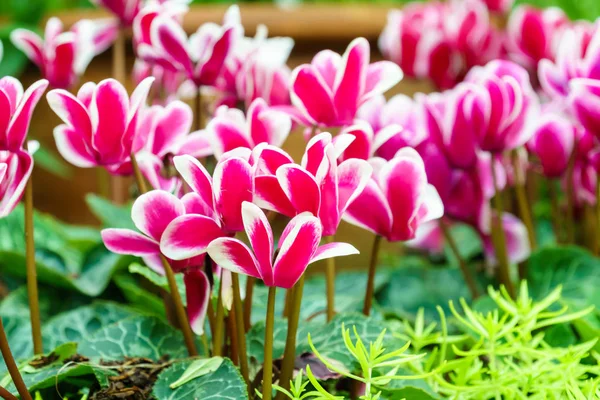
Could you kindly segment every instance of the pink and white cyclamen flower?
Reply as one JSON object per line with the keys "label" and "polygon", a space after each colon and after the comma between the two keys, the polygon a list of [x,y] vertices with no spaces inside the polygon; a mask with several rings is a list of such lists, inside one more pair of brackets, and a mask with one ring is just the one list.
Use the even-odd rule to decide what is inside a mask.
{"label": "pink and white cyclamen flower", "polygon": [[236,273],[240,273],[260,279],[268,286],[274,286],[287,289],[293,287],[310,264],[323,259],[354,254],[358,254],[358,250],[346,243],[330,243],[319,247],[322,234],[322,229],[319,219],[308,213],[301,214],[293,218],[285,228],[278,242],[278,251],[275,257],[274,239],[271,227],[264,212],[257,206],[249,202],[243,202],[242,207],[242,216],[245,230],[251,244],[251,248],[238,239],[232,238],[219,238],[210,243],[207,250],[210,257],[219,265]]}

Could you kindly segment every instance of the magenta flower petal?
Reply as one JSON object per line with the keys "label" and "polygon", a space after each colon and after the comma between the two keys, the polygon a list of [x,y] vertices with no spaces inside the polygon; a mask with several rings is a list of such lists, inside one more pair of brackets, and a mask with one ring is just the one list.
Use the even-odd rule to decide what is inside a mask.
{"label": "magenta flower petal", "polygon": [[253,184],[252,169],[248,162],[240,158],[234,157],[226,160],[218,164],[213,175],[213,188],[215,203],[215,208],[220,215],[225,229],[236,232],[243,230],[242,211],[241,205],[245,201],[252,201],[254,189]]}
{"label": "magenta flower petal", "polygon": [[266,145],[262,144],[255,147],[252,153],[251,162],[256,170],[255,175],[275,175],[278,168],[283,165],[288,164],[293,164],[294,162],[290,155],[280,148],[270,145]]}
{"label": "magenta flower petal", "polygon": [[342,65],[338,69],[334,85],[334,102],[339,120],[344,121],[351,122],[356,114],[361,96],[365,89],[365,85],[370,57],[370,47],[368,41],[363,38],[357,38],[350,44],[343,57]]}
{"label": "magenta flower petal", "polygon": [[235,273],[239,273],[251,276],[256,278],[260,278],[260,274],[257,261],[249,248],[244,243],[237,239],[223,237],[213,240],[208,246],[207,251],[212,260],[218,265]]}
{"label": "magenta flower petal", "polygon": [[217,117],[210,121],[207,127],[207,130],[211,135],[210,139],[213,144],[213,150],[218,159],[221,159],[222,154],[240,147],[252,148],[253,144],[250,142],[250,138],[245,135],[236,124],[231,121]]}
{"label": "magenta flower petal", "polygon": [[189,155],[175,156],[173,160],[175,167],[181,176],[194,192],[198,194],[207,206],[213,209],[213,187],[212,178],[203,165],[196,159]]}
{"label": "magenta flower petal", "polygon": [[84,136],[79,133],[81,132],[65,125],[60,125],[55,128],[53,133],[57,149],[63,158],[73,165],[82,168],[88,168],[96,166],[96,160],[89,147],[90,146],[89,142],[86,142]]}
{"label": "magenta flower petal", "polygon": [[166,106],[160,113],[155,127],[151,145],[152,153],[161,156],[163,156],[170,152],[174,152],[174,148],[178,141],[183,140],[190,130],[193,120],[193,113],[190,107],[186,104],[180,101],[173,101]]}
{"label": "magenta flower petal", "polygon": [[95,89],[90,108],[92,125],[95,134],[92,138],[92,144],[95,150],[103,156],[109,162],[117,162],[122,159],[123,153],[122,140],[127,128],[129,99],[127,93],[122,85],[114,79],[108,79],[99,83]]}
{"label": "magenta flower petal", "polygon": [[197,256],[205,253],[207,248],[211,241],[224,235],[220,226],[211,218],[205,216],[193,214],[183,215],[173,220],[167,227],[163,233],[160,243],[160,248],[163,254],[174,260],[181,260]]}
{"label": "magenta flower petal", "polygon": [[291,93],[292,103],[298,108],[305,111],[305,114],[311,118],[313,123],[320,122],[327,124],[336,121],[336,113],[331,90],[326,84],[312,65],[304,65],[295,70],[292,79],[292,84]]}
{"label": "magenta flower petal", "polygon": [[38,102],[46,89],[48,85],[48,81],[43,79],[32,84],[25,92],[16,109],[13,114],[12,119],[7,132],[7,142],[8,148],[14,151],[21,149],[25,141],[33,112]]}
{"label": "magenta flower petal", "polygon": [[279,183],[286,196],[295,209],[297,213],[305,212],[309,212],[314,215],[318,215],[321,204],[321,195],[319,187],[314,177],[304,169],[296,165],[283,165],[278,169],[276,174]]}
{"label": "magenta flower petal", "polygon": [[160,190],[153,190],[138,197],[134,203],[132,209],[132,219],[136,227],[143,233],[159,242],[163,233],[171,221],[182,215],[186,212],[184,204],[175,196],[168,192]]}
{"label": "magenta flower petal", "polygon": [[33,168],[33,159],[31,155],[24,151],[20,150],[14,153],[7,151],[0,151],[0,162],[7,165],[4,179],[0,184],[0,218],[4,217],[10,213],[16,206],[21,199],[28,181],[31,175]]}
{"label": "magenta flower petal", "polygon": [[273,285],[273,278],[272,261],[274,242],[273,234],[269,223],[263,211],[253,203],[247,202],[242,203],[242,215],[244,227],[256,259],[258,269],[261,279],[268,285]]}
{"label": "magenta flower petal", "polygon": [[390,89],[403,79],[403,74],[401,68],[395,63],[388,61],[381,61],[370,64],[367,69],[365,88],[363,96],[360,98],[361,103],[366,101],[385,92]]}
{"label": "magenta flower petal", "polygon": [[169,58],[169,62],[173,63],[177,68],[187,72],[189,75],[193,75],[193,66],[189,54],[189,50],[187,46],[187,37],[182,27],[170,18],[164,16],[160,16],[156,18],[151,27],[151,35],[153,44],[157,45],[164,54]]}
{"label": "magenta flower petal", "polygon": [[82,141],[91,145],[92,131],[92,125],[89,113],[85,105],[80,102],[77,98],[67,91],[62,89],[57,89],[49,91],[46,97],[51,109],[80,136]]}
{"label": "magenta flower petal", "polygon": [[11,105],[10,114],[13,114],[16,110],[19,104],[22,99],[24,90],[21,83],[18,79],[8,76],[0,78],[0,91],[4,92],[10,101]]}
{"label": "magenta flower petal", "polygon": [[288,289],[293,286],[304,272],[317,250],[321,237],[322,230],[320,222],[316,217],[304,215],[299,215],[291,220],[280,239],[279,253],[275,261],[273,270],[274,280],[276,286]]}
{"label": "magenta flower petal", "polygon": [[39,35],[26,29],[20,29],[20,28],[12,31],[10,35],[11,42],[29,58],[34,63],[39,67],[44,66],[43,42]]}
{"label": "magenta flower petal", "polygon": [[194,192],[191,192],[184,195],[181,200],[185,207],[186,214],[197,214],[206,216],[211,217],[214,215],[214,209],[206,205],[206,204],[198,194]]}
{"label": "magenta flower petal", "polygon": [[201,270],[197,268],[184,270],[184,280],[187,304],[187,311],[189,322],[193,331],[197,335],[202,335],[204,332],[204,323],[210,298],[211,289],[209,280],[205,273]]}
{"label": "magenta flower petal", "polygon": [[315,67],[326,84],[328,88],[333,89],[335,83],[336,75],[337,71],[342,63],[342,57],[337,53],[333,51],[329,50],[323,50],[316,54],[311,62],[311,64]]}
{"label": "magenta flower petal", "polygon": [[120,254],[139,256],[153,255],[160,251],[159,244],[143,234],[127,229],[104,229],[101,233],[104,244],[109,250],[115,253]]}
{"label": "magenta flower petal", "polygon": [[0,163],[0,185],[1,185],[5,175],[8,168],[7,164],[5,163]]}
{"label": "magenta flower petal", "polygon": [[329,243],[318,247],[313,257],[309,263],[313,263],[321,260],[335,257],[346,256],[350,255],[359,254],[359,251],[353,246],[347,243],[333,242],[335,243]]}
{"label": "magenta flower petal", "polygon": [[294,207],[281,187],[276,176],[272,175],[263,175],[254,177],[254,184],[255,188],[253,202],[262,208],[278,212],[289,217],[293,217],[296,213],[296,212]]}
{"label": "magenta flower petal", "polygon": [[225,30],[220,38],[216,42],[212,48],[210,55],[203,64],[198,64],[199,72],[195,72],[195,79],[196,79],[203,84],[209,85],[213,85],[221,73],[227,57],[230,53],[230,49],[233,47],[235,32],[235,27],[230,27]]}
{"label": "magenta flower petal", "polygon": [[340,214],[344,213],[348,207],[360,194],[364,189],[371,177],[373,170],[372,166],[366,160],[350,159],[341,163],[338,167],[337,173],[338,175],[338,189],[339,193],[338,202],[338,209]]}
{"label": "magenta flower petal", "polygon": [[350,205],[343,215],[343,219],[352,224],[361,227],[381,236],[388,237],[391,231],[393,216],[385,196],[374,179],[371,179],[362,192]]}

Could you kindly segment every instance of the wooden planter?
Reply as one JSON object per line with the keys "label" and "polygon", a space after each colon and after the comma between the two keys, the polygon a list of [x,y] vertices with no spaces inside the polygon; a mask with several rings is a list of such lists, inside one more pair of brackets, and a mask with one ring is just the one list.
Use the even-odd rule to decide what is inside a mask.
{"label": "wooden planter", "polygon": [[[376,43],[378,37],[385,24],[390,6],[376,5],[330,5],[316,4],[287,9],[279,8],[271,4],[242,4],[240,8],[246,35],[253,35],[258,24],[265,24],[269,29],[269,36],[290,36],[297,42],[288,63],[292,67],[309,61],[318,50],[328,49],[342,53],[350,41],[356,37],[363,36],[372,43],[373,59],[381,59]],[[71,177],[63,179],[38,168],[34,171],[35,205],[39,210],[50,213],[69,223],[98,223],[88,209],[84,199],[86,193],[97,192],[96,170],[71,167]],[[61,122],[49,108],[46,101],[42,100],[36,110],[31,124],[31,135],[40,141],[44,147],[56,152],[52,131]],[[340,266],[367,266],[373,236],[360,229],[342,223],[337,240],[350,242],[359,248],[362,256],[339,259]],[[220,22],[227,7],[220,5],[193,6],[182,24],[188,33],[194,32],[203,22]],[[110,50],[92,60],[81,82],[98,81],[111,76],[111,54]],[[109,16],[101,10],[68,11],[57,16],[68,26],[83,18],[97,19]],[[418,91],[429,92],[433,89],[425,82],[404,80],[391,93],[405,93],[410,95]],[[284,146],[298,161],[306,144],[299,132],[295,132]],[[39,71],[31,65],[21,77],[25,86],[39,79]],[[134,61],[133,51],[129,51],[127,63],[130,71]]]}

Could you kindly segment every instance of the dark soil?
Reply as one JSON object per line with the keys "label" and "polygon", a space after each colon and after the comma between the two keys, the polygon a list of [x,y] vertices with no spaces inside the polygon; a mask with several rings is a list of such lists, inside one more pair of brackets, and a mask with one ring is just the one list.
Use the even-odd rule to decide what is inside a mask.
{"label": "dark soil", "polygon": [[118,361],[102,361],[100,365],[111,367],[118,375],[109,377],[109,386],[106,388],[93,388],[89,396],[89,400],[111,400],[115,399],[136,400],[143,400],[150,399],[153,386],[160,372],[169,365],[167,356],[158,362],[144,358],[128,358]]}
{"label": "dark soil", "polygon": [[46,356],[40,356],[29,362],[29,365],[37,369],[39,369],[47,366],[53,363],[60,358],[59,357],[59,356],[53,352]]}

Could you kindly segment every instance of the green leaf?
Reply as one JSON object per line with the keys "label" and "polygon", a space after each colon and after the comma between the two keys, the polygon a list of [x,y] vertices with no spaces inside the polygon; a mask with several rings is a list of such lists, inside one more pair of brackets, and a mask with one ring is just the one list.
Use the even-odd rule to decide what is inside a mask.
{"label": "green leaf", "polygon": [[[385,327],[384,322],[372,317],[368,317],[357,313],[337,314],[329,324],[302,321],[299,325],[297,336],[296,354],[299,355],[305,352],[311,352],[307,337],[310,332],[314,345],[323,356],[338,361],[347,366],[352,364],[354,359],[347,350],[344,343],[341,329],[343,324],[348,328],[355,326],[359,335],[364,342],[375,341]],[[247,336],[247,347],[249,356],[255,359],[257,363],[262,363],[264,356],[264,322],[253,325]],[[278,317],[275,321],[273,340],[273,359],[283,357],[287,332],[287,321]]]}
{"label": "green leaf", "polygon": [[462,297],[470,299],[470,293],[464,281],[460,270],[456,268],[436,268],[408,267],[395,270],[390,279],[390,284],[378,295],[378,301],[385,310],[406,317],[411,317],[415,315],[419,308],[424,307],[425,315],[428,320],[437,319],[438,315],[436,308],[439,304],[446,309],[450,300],[456,301]]}
{"label": "green leaf", "polygon": [[573,246],[559,246],[537,250],[532,254],[528,262],[528,280],[530,292],[534,299],[542,299],[558,286],[562,286],[562,299],[571,303],[577,307],[583,308],[592,304],[600,309],[600,293],[597,289],[600,285],[600,260],[584,249]]}
{"label": "green leaf", "polygon": [[[38,281],[57,287],[75,290],[89,296],[96,296],[103,292],[107,286],[113,273],[129,264],[131,257],[117,255],[108,251],[102,243],[98,235],[95,243],[90,242],[90,229],[75,231],[66,225],[47,215],[37,212],[34,216],[34,232],[36,248],[36,260]],[[24,222],[24,212],[23,207],[19,206],[7,217],[0,220],[0,272],[22,277],[26,275],[25,261]]]}
{"label": "green leaf", "polygon": [[417,386],[412,386],[409,384],[400,389],[394,390],[386,390],[385,392],[387,400],[402,400],[406,399],[415,400],[437,400],[441,398],[439,396],[427,390]]}
{"label": "green leaf", "polygon": [[36,164],[36,168],[38,166],[62,178],[66,179],[72,177],[72,169],[62,158],[51,152],[46,148],[42,146],[34,153],[34,160]]}
{"label": "green leaf", "polygon": [[187,354],[185,343],[181,332],[156,317],[148,316],[134,316],[103,327],[90,336],[84,338],[80,346],[80,353],[91,358],[101,358],[105,360],[121,359],[125,357],[143,357],[158,360],[167,355],[172,359],[184,358]]}
{"label": "green leaf", "polygon": [[129,318],[136,315],[135,311],[116,303],[102,301],[98,301],[90,305],[77,308],[60,314],[45,323],[43,329],[44,347],[50,349],[67,342],[80,342],[94,335],[98,330],[122,320]]}
{"label": "green leaf", "polygon": [[[335,309],[338,313],[342,313],[362,310],[366,288],[366,271],[362,272],[345,272],[337,274],[335,285]],[[309,319],[314,322],[325,322],[326,314],[325,277],[318,275],[306,279],[303,293],[301,309],[301,319]],[[268,288],[261,285],[256,285],[253,300],[252,323],[265,321],[268,297]],[[375,286],[376,292],[382,289],[389,280],[390,273],[386,269],[376,273]],[[276,315],[282,315],[285,301],[285,290],[281,289],[277,291],[275,311]]]}
{"label": "green leaf", "polygon": [[123,295],[131,305],[131,306],[144,312],[156,315],[162,318],[166,317],[163,301],[157,296],[142,287],[134,278],[131,274],[123,273],[116,275],[113,279],[114,282],[121,291]]}
{"label": "green leaf", "polygon": [[[165,290],[170,293],[170,290],[167,279],[165,276],[160,275],[146,266],[142,265],[138,263],[134,263],[129,266],[129,272],[133,274],[138,274],[142,276],[147,279],[155,285]],[[175,279],[176,279],[178,288],[183,304],[186,305],[186,299],[185,286],[183,278],[183,274],[175,274]]]}
{"label": "green leaf", "polygon": [[[39,299],[40,316],[43,322],[51,317],[64,311],[70,310],[76,307],[89,303],[89,298],[75,292],[66,292],[61,294],[60,299],[56,294],[56,289],[40,285],[38,289]],[[22,286],[12,292],[0,302],[0,315],[5,316],[29,316],[29,306],[27,290],[27,286]]]}
{"label": "green leaf", "polygon": [[191,381],[192,380],[200,377],[206,375],[215,371],[220,367],[224,360],[222,357],[211,357],[213,358],[196,360],[191,364],[189,366],[178,380],[174,382],[169,386],[171,389],[175,389]]}
{"label": "green leaf", "polygon": [[229,359],[225,359],[217,370],[193,380],[175,389],[171,389],[170,385],[181,377],[194,361],[188,360],[174,364],[160,374],[154,386],[153,395],[157,400],[186,400],[191,399],[214,400],[239,400],[248,399],[246,386],[238,370]]}
{"label": "green leaf", "polygon": [[3,50],[3,57],[0,63],[0,77],[7,76],[19,76],[29,61],[23,52],[22,52],[13,45],[9,38],[10,32],[17,28],[23,28],[36,30],[34,26],[19,24],[7,24],[0,27],[0,41],[2,42]]}
{"label": "green leaf", "polygon": [[87,194],[85,199],[92,212],[102,223],[105,228],[121,228],[137,230],[131,219],[131,204],[128,204],[120,206],[114,204],[106,199],[94,194]]}

